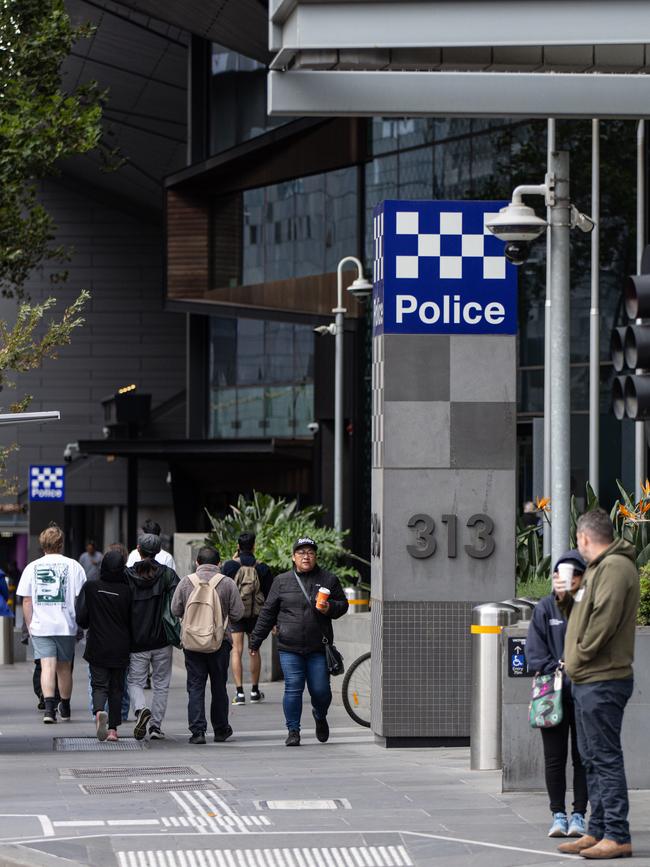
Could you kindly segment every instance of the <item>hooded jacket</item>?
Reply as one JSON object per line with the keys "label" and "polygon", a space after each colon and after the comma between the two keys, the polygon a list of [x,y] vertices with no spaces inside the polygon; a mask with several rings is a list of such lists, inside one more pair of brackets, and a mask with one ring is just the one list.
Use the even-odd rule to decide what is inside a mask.
{"label": "hooded jacket", "polygon": [[632,665],[634,657],[635,628],[639,598],[639,578],[635,563],[637,551],[629,542],[617,539],[589,564],[583,578],[581,587],[574,597],[567,593],[558,604],[568,617],[564,658],[568,676],[577,684],[629,678],[633,675]]}
{"label": "hooded jacket", "polygon": [[[304,655],[314,652],[324,652],[323,635],[333,644],[332,620],[343,616],[348,610],[348,602],[338,578],[316,565],[309,573],[298,573],[310,600],[309,605],[292,570],[277,576],[272,583],[269,595],[261,611],[250,639],[250,649],[258,649],[274,625],[278,626],[278,649]],[[319,613],[314,606],[319,586],[330,588],[329,604],[328,614]]]}
{"label": "hooded jacket", "polygon": [[107,668],[124,668],[128,667],[131,642],[131,592],[126,580],[123,555],[116,551],[109,551],[103,559],[98,580],[84,582],[76,602],[76,619],[79,626],[89,630],[84,657],[90,664]]}
{"label": "hooded jacket", "polygon": [[163,609],[166,594],[173,594],[180,579],[174,570],[151,559],[145,559],[126,569],[126,574],[132,595],[131,618],[131,653],[157,649],[168,646],[169,642],[166,636],[163,623]]}

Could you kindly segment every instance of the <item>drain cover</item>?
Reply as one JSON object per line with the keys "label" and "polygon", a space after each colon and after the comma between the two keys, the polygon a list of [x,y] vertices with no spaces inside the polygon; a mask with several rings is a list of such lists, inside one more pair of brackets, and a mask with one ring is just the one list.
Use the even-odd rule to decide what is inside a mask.
{"label": "drain cover", "polygon": [[230,785],[217,778],[210,779],[164,780],[134,781],[130,783],[116,784],[84,784],[80,785],[81,790],[86,794],[90,795],[125,794],[129,793],[134,794],[160,792],[183,791],[201,791],[221,789],[231,789]]}
{"label": "drain cover", "polygon": [[53,749],[56,751],[64,751],[68,752],[77,751],[131,751],[144,749],[144,741],[138,741],[133,738],[123,738],[116,742],[100,742],[94,737],[89,736],[87,737],[59,737],[53,738]]}
{"label": "drain cover", "polygon": [[97,768],[59,768],[60,777],[73,778],[110,777],[117,778],[121,777],[152,776],[187,775],[204,773],[204,770],[189,766],[131,767],[125,767]]}

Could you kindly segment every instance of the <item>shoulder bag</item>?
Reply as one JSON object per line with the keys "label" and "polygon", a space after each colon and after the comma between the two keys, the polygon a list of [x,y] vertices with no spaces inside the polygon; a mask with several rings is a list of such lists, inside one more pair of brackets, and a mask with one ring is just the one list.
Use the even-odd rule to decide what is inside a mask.
{"label": "shoulder bag", "polygon": [[[323,632],[319,623],[319,628],[323,636],[322,640],[325,647],[325,654],[328,671],[331,676],[337,676],[343,674],[345,670],[343,656]],[[309,597],[303,584],[296,571],[292,570],[311,611],[313,608],[313,604]]]}
{"label": "shoulder bag", "polygon": [[558,667],[553,674],[535,675],[532,682],[531,698],[529,706],[529,723],[532,728],[547,728],[559,725],[563,720],[562,686],[563,677],[561,668]]}
{"label": "shoulder bag", "polygon": [[171,602],[174,594],[170,584],[166,577],[163,593],[163,603],[162,618],[165,636],[168,643],[173,646],[179,648],[181,647],[181,625],[180,621],[171,611]]}

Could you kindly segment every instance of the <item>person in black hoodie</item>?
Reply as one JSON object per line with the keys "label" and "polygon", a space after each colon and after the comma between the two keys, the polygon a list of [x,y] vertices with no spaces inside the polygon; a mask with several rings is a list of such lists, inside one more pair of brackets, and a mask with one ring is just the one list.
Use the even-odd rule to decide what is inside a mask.
{"label": "person in black hoodie", "polygon": [[[128,679],[129,690],[136,717],[134,737],[139,740],[144,739],[149,721],[149,736],[152,740],[165,738],[161,728],[167,705],[169,686],[171,680],[173,648],[167,636],[163,621],[163,613],[166,597],[170,600],[179,582],[179,577],[173,569],[154,560],[161,547],[160,538],[152,534],[145,534],[139,537],[137,549],[141,559],[125,571],[132,594],[132,639]],[[144,692],[150,665],[152,673],[151,678],[153,689],[151,709],[147,706]]]}
{"label": "person in black hoodie", "polygon": [[[317,544],[312,538],[298,538],[293,547],[293,569],[275,577],[250,639],[249,652],[253,657],[274,626],[278,625],[278,649],[285,682],[283,706],[288,732],[285,746],[299,746],[303,693],[306,682],[310,694],[317,738],[322,744],[329,739],[329,728],[326,717],[332,698],[323,638],[333,644],[332,620],[343,616],[348,610],[348,602],[338,578],[317,565]],[[316,598],[319,588],[326,588],[330,591],[328,603],[320,611],[316,609]]]}
{"label": "person in black hoodie", "polygon": [[[125,558],[120,551],[109,551],[102,560],[98,579],[84,584],[76,601],[76,616],[77,624],[88,631],[84,657],[89,664],[92,695],[93,713],[96,723],[97,736],[99,740],[118,741],[117,731],[122,719],[121,710],[125,673],[128,666],[131,641],[131,594],[125,576]],[[108,701],[108,714],[104,709]]]}
{"label": "person in black hoodie", "polygon": [[[548,837],[579,837],[585,834],[585,815],[588,797],[585,770],[578,751],[576,723],[570,681],[564,672],[562,693],[563,719],[559,725],[540,729],[542,737],[545,763],[545,778],[553,820]],[[535,607],[529,628],[526,646],[528,670],[536,674],[553,674],[563,659],[567,621],[557,604],[558,580],[558,566],[562,563],[570,563],[574,568],[574,586],[578,587],[586,566],[578,550],[569,550],[557,562],[554,569],[553,582],[554,592],[540,600]],[[565,803],[566,789],[566,769],[569,741],[571,745],[574,802],[571,817],[567,816]]]}

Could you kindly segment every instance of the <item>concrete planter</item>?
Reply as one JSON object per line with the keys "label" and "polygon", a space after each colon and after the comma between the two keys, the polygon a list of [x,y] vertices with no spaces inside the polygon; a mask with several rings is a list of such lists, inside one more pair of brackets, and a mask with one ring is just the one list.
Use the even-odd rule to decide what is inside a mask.
{"label": "concrete planter", "polygon": [[[540,732],[529,727],[527,713],[531,682],[530,678],[508,678],[506,668],[506,656],[504,652],[502,736],[503,768],[502,786],[504,791],[544,790],[544,766]],[[635,689],[625,711],[623,730],[623,741],[627,778],[630,789],[650,789],[650,763],[646,762],[647,750],[647,734],[650,717],[650,627],[637,627],[634,671]],[[528,624],[520,623],[504,630],[503,638],[505,649],[508,637],[526,637]]]}

